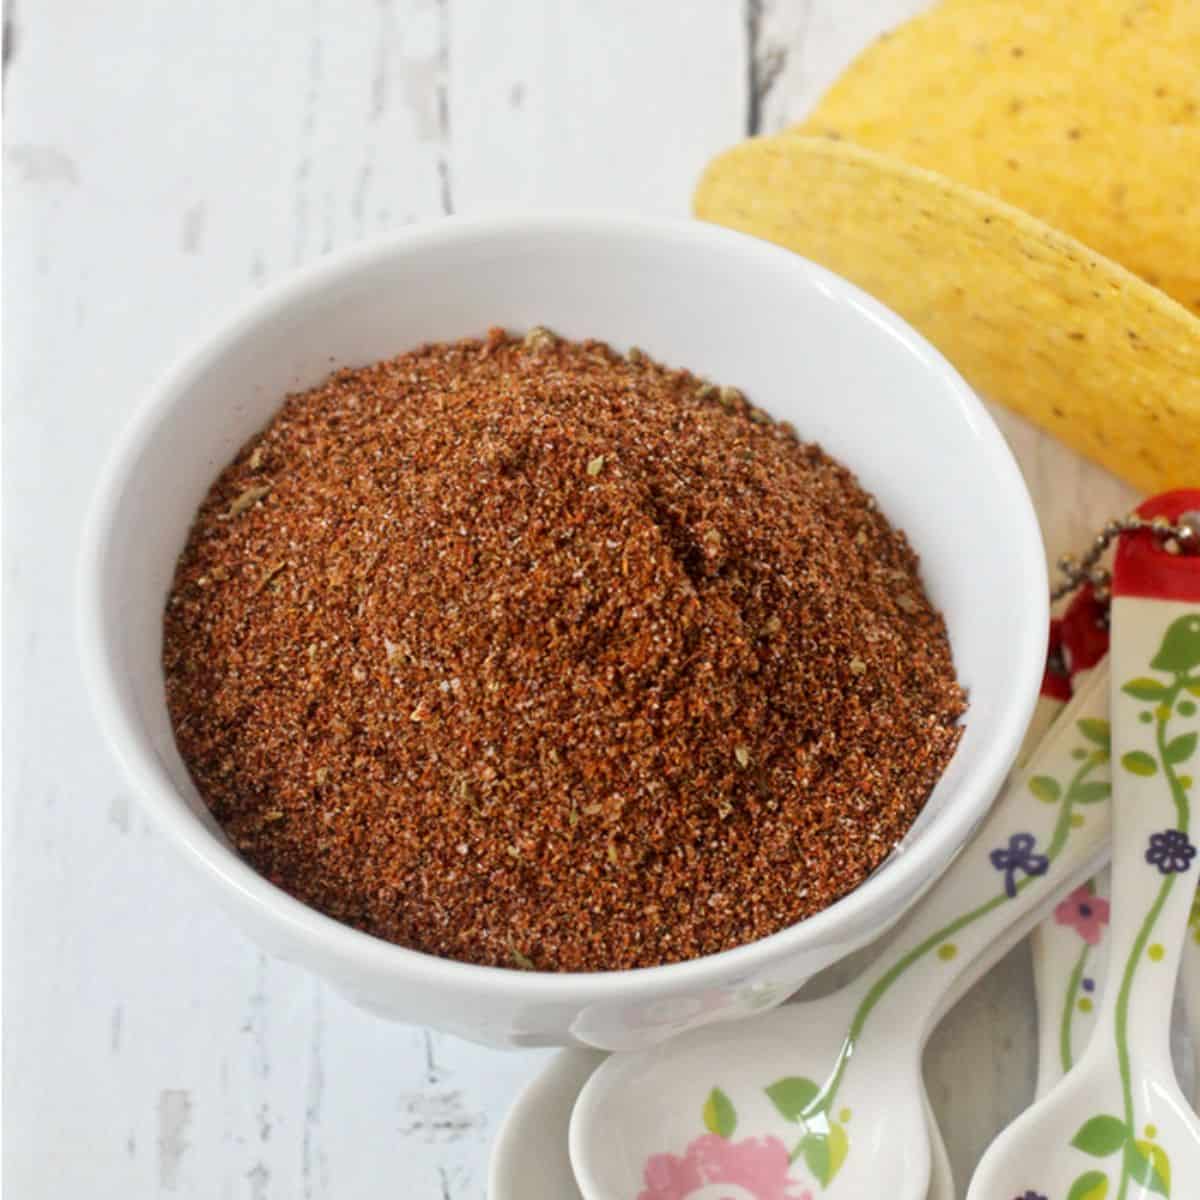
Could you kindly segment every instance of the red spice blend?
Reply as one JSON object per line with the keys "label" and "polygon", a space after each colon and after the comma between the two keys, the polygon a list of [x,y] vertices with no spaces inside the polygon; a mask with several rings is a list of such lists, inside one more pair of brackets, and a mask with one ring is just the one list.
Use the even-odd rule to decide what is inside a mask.
{"label": "red spice blend", "polygon": [[477,963],[557,971],[632,968],[692,958],[753,941],[818,911],[862,882],[907,831],[955,748],[963,705],[942,620],[923,593],[913,552],[847,470],[727,389],[595,342],[569,343],[539,329],[518,340],[494,329],[485,340],[432,345],[367,368],[340,371],[314,390],[289,397],[273,421],[220,476],[201,508],[178,567],[165,615],[165,686],[178,745],[205,800],[240,852],[270,880],[330,916],[410,948]]}

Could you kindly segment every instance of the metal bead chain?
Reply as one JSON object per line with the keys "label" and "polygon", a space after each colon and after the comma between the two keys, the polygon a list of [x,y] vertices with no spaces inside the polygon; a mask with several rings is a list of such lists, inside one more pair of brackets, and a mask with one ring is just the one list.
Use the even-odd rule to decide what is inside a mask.
{"label": "metal bead chain", "polygon": [[1051,592],[1051,601],[1058,601],[1086,583],[1090,583],[1098,600],[1105,601],[1110,596],[1111,573],[1099,563],[1111,543],[1121,534],[1146,531],[1152,532],[1161,541],[1164,551],[1171,554],[1200,552],[1200,511],[1184,513],[1175,524],[1160,516],[1149,519],[1133,514],[1108,521],[1094,539],[1090,549],[1080,558],[1068,553],[1060,556],[1056,564],[1064,580]]}

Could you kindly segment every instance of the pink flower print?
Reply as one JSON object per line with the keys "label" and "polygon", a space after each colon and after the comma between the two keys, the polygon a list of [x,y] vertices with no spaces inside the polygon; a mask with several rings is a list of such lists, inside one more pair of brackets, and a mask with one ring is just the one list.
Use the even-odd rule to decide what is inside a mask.
{"label": "pink flower print", "polygon": [[730,1200],[814,1200],[810,1190],[797,1190],[798,1184],[788,1176],[789,1161],[786,1146],[775,1137],[749,1138],[736,1143],[711,1132],[691,1141],[683,1156],[667,1153],[650,1156],[644,1168],[644,1187],[637,1200],[685,1200],[699,1189],[724,1184],[732,1188]]}
{"label": "pink flower print", "polygon": [[1086,884],[1077,888],[1055,908],[1055,918],[1057,923],[1071,927],[1091,946],[1098,944],[1103,934],[1103,928],[1109,921],[1110,905],[1108,900],[1095,895]]}

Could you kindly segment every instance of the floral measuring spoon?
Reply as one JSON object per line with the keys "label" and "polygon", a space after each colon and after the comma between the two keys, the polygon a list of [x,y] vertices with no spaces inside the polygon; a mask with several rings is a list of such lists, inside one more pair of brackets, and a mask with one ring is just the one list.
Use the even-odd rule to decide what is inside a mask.
{"label": "floral measuring spoon", "polygon": [[1200,1175],[1200,1124],[1178,1088],[1169,1052],[1169,1030],[1176,972],[1195,889],[1198,864],[1191,807],[1200,728],[1200,554],[1180,553],[1185,538],[1175,540],[1175,554],[1148,525],[1153,518],[1178,530],[1195,528],[1187,543],[1200,541],[1200,490],[1159,496],[1138,508],[1138,520],[1124,523],[1114,565],[1110,652],[1114,842],[1110,976],[1094,1036],[1075,1068],[996,1139],[978,1166],[967,1200],[1011,1200],[1015,1197],[1043,1197],[1047,1200],[1114,1200],[1195,1195]]}
{"label": "floral measuring spoon", "polygon": [[[1058,1082],[1086,1046],[1093,1032],[1105,976],[1109,914],[1109,872],[1103,871],[1067,896],[1030,936],[1038,1019],[1038,1058],[1035,1096],[1042,1097]],[[1059,620],[1052,623],[1051,654],[1039,708],[1052,712],[1066,702],[1061,696],[1079,688],[1108,651],[1108,607],[1089,582],[1079,590]]]}
{"label": "floral measuring spoon", "polygon": [[[1051,620],[1046,665],[1036,707],[1016,755],[1016,770],[1023,769],[1071,698],[1109,649],[1108,609],[1098,602],[1090,584],[1085,584],[1061,617]],[[1079,894],[1097,885],[1088,880],[1055,907],[1054,913],[1032,931],[1034,977],[1037,987],[1039,1020],[1047,1009],[1042,995],[1051,996],[1056,1013],[1063,997],[1073,990],[1082,992],[1078,1003],[1087,1002],[1079,1011],[1080,1020],[1087,1020],[1099,977],[1107,901],[1096,916],[1079,904]],[[958,1200],[953,1168],[929,1096],[925,1096],[925,1122],[931,1151],[928,1200]],[[989,952],[979,956],[946,999],[933,1025],[940,1025],[944,1015],[1022,939],[1018,936],[998,939]],[[1081,938],[1094,951],[1088,974],[1074,972],[1079,952],[1072,942]],[[1043,933],[1054,953],[1038,955]],[[1103,870],[1095,879],[1106,883],[1108,876]],[[1038,1086],[1042,1087],[1043,1071],[1039,1061]],[[1039,1039],[1039,1050],[1051,1038]]]}
{"label": "floral measuring spoon", "polygon": [[[1105,869],[1057,906],[1053,918],[1045,920],[1031,935],[1039,1027],[1038,1064],[1035,1094],[1040,1099],[1067,1072],[1090,1039],[1106,974],[1109,874]],[[1043,730],[1108,649],[1107,609],[1089,584],[1079,591],[1061,620],[1052,621],[1050,658],[1036,714]],[[1193,1060],[1192,1108],[1200,1110],[1200,887],[1192,903],[1179,971]],[[1032,722],[1026,745],[1035,746],[1037,735]],[[1024,748],[1018,755],[1019,764],[1029,754]],[[946,1200],[953,1200],[953,1192],[945,1190]]]}
{"label": "floral measuring spoon", "polygon": [[[887,1180],[889,1200],[924,1200],[930,1181],[930,1146],[923,1109],[920,1052],[933,1019],[964,970],[1005,935],[1026,932],[1065,892],[1096,869],[1108,850],[1108,755],[1083,729],[1099,730],[1107,715],[1107,679],[1101,671],[1073,700],[1030,764],[1030,776],[1056,779],[1059,799],[1051,804],[1031,790],[1028,776],[1011,782],[967,847],[920,901],[879,959],[851,985],[815,1001],[785,1006],[750,1021],[707,1026],[642,1053],[614,1055],[587,1081],[571,1118],[570,1153],[576,1179],[587,1200],[635,1200],[699,1154],[729,1142],[755,1161],[784,1168],[771,1200],[799,1200],[806,1193],[842,1200],[877,1194],[880,1180]],[[688,1191],[689,1200],[747,1200],[759,1193],[716,1186]]]}
{"label": "floral measuring spoon", "polygon": [[[972,962],[946,996],[929,1028],[930,1034],[958,1001],[1029,933],[1030,921],[1022,921],[996,939]],[[960,1194],[956,1187],[951,1162],[927,1092],[923,1096],[931,1154],[930,1180],[926,1200],[957,1200]]]}

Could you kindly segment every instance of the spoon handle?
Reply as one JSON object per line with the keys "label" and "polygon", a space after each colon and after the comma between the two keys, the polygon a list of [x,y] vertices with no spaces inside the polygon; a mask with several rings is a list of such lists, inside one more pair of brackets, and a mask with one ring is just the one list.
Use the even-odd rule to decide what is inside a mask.
{"label": "spoon handle", "polygon": [[1035,1097],[1039,1098],[1050,1091],[1082,1055],[1094,1032],[1106,978],[1108,955],[1109,871],[1103,870],[1070,893],[1032,933],[1031,946],[1038,1019],[1038,1058]]}
{"label": "spoon handle", "polygon": [[1193,1059],[1193,1084],[1191,1094],[1193,1108],[1200,1112],[1200,889],[1194,895],[1188,933],[1186,937],[1180,971],[1185,1009]]}
{"label": "spoon handle", "polygon": [[[1184,935],[1195,890],[1197,847],[1191,800],[1200,729],[1200,555],[1169,555],[1151,533],[1125,534],[1114,562],[1110,661],[1114,803],[1113,904],[1110,957],[1112,977],[1100,1014],[1100,1029],[1113,1038],[1124,1078],[1133,1051],[1168,1069],[1171,1008]],[[1142,505],[1141,515],[1178,517],[1178,496],[1194,496],[1200,503],[1200,493],[1173,493]]]}
{"label": "spoon handle", "polygon": [[886,1039],[888,1021],[871,1022],[871,1013],[886,1000],[885,1010],[907,1024],[924,1028],[960,975],[1011,926],[1044,904],[1048,897],[1085,878],[1101,864],[1109,847],[1108,674],[1105,660],[1066,707],[1023,771],[1012,778],[975,836],[897,932],[887,950],[855,985],[859,998],[848,1034],[847,1052],[876,1030]]}
{"label": "spoon handle", "polygon": [[[1106,870],[1077,887],[1034,931],[1030,939],[1038,1021],[1038,1058],[1035,1096],[1045,1095],[1070,1068],[1089,1043],[1097,1017],[1106,964],[1109,881]],[[1090,582],[1078,591],[1058,621],[1059,660],[1068,680],[1068,695],[1081,688],[1096,663],[1109,651],[1108,604],[1098,599]],[[1060,681],[1051,678],[1048,685],[1061,695]]]}

